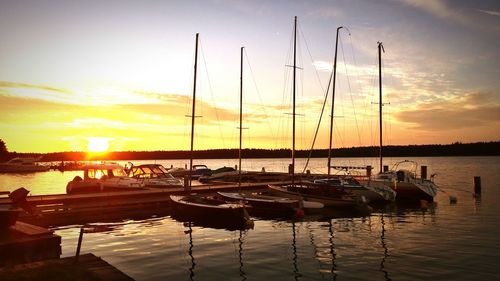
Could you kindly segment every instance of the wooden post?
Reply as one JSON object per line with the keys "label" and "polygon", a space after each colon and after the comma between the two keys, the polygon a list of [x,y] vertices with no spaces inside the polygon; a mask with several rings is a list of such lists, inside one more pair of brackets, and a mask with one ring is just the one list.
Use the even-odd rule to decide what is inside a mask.
{"label": "wooden post", "polygon": [[479,196],[481,195],[481,180],[480,176],[475,176],[474,179],[474,195]]}
{"label": "wooden post", "polygon": [[293,164],[289,164],[288,168],[288,172],[289,174],[293,174],[294,173]]}
{"label": "wooden post", "polygon": [[389,166],[388,165],[384,165],[383,168],[383,172],[388,172],[389,168]]}
{"label": "wooden post", "polygon": [[421,178],[422,180],[427,179],[427,166],[421,166]]}
{"label": "wooden post", "polygon": [[74,261],[75,265],[77,263],[79,258],[81,246],[83,237],[84,229],[85,225],[83,225],[80,230],[79,238],[78,241],[77,248]]}
{"label": "wooden post", "polygon": [[185,192],[189,194],[191,190],[189,189],[191,189],[190,186],[190,179],[188,175],[185,175],[184,178],[184,190],[187,191]]}
{"label": "wooden post", "polygon": [[366,173],[367,177],[369,177],[370,179],[372,172],[372,168],[369,164],[367,167],[366,165]]}

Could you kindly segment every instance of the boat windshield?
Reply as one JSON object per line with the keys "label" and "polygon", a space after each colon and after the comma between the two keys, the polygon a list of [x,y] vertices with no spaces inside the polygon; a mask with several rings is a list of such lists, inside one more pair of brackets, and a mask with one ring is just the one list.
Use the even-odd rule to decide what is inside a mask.
{"label": "boat windshield", "polygon": [[127,175],[123,169],[111,169],[113,170],[108,170],[108,176],[111,177],[127,177]]}

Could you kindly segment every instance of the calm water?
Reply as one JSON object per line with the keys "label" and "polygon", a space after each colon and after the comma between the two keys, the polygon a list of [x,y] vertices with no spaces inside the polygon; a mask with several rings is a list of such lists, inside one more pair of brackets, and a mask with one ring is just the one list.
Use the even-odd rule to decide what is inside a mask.
{"label": "calm water", "polygon": [[[243,231],[233,231],[187,226],[168,217],[152,218],[147,220],[118,222],[111,225],[109,231],[84,234],[82,253],[93,252],[137,280],[496,280],[500,277],[500,270],[497,265],[500,260],[500,186],[500,157],[437,157],[410,159],[429,166],[429,174],[437,173],[436,181],[442,190],[436,198],[436,203],[425,210],[419,209],[388,208],[374,212],[369,217],[324,219],[309,217],[299,222],[256,220],[254,229]],[[64,193],[66,183],[80,172],[47,172],[27,175],[0,175],[0,186],[2,190],[11,190],[24,185],[35,194]],[[75,252],[79,230],[79,226],[60,227],[54,231],[62,237],[62,256],[72,256]],[[256,170],[265,167],[267,171],[286,171],[289,161],[285,159],[259,159],[255,160],[244,160],[243,168]],[[376,165],[377,159],[341,159],[337,164],[360,165]],[[482,195],[480,199],[472,198],[473,176],[482,176]],[[207,160],[196,163],[206,163],[209,167],[234,166],[238,160]],[[319,172],[324,171],[325,159],[314,159],[310,165],[311,171]],[[182,166],[188,161],[157,161],[167,166]],[[457,196],[458,204],[450,204],[448,196]],[[402,159],[391,158],[386,163],[391,163]]]}

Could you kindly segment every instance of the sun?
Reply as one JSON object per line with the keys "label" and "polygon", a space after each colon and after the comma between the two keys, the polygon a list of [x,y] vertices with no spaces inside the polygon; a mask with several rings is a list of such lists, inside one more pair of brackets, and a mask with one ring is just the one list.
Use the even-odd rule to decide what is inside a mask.
{"label": "sun", "polygon": [[89,137],[88,140],[87,150],[90,152],[104,152],[108,150],[109,148],[109,140],[108,138],[98,137]]}

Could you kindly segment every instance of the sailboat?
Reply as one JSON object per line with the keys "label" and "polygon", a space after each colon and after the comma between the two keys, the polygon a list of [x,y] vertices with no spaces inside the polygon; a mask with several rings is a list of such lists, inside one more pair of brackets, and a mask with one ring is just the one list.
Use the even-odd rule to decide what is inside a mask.
{"label": "sailboat", "polygon": [[[417,178],[417,172],[418,162],[406,160],[398,162],[389,170],[383,171],[382,134],[382,83],[381,60],[382,51],[385,51],[382,42],[378,42],[379,81],[379,137],[380,141],[379,150],[379,163],[380,173],[368,181],[368,186],[377,187],[388,186],[397,192],[397,201],[413,201],[424,200],[432,202],[437,193],[438,187],[433,181],[433,175],[431,179],[427,179],[427,169],[425,166],[421,166],[421,177]],[[400,167],[406,164],[410,164],[411,168],[402,168]]]}
{"label": "sailboat", "polygon": [[218,192],[219,195],[226,199],[234,201],[242,201],[252,206],[249,210],[250,214],[262,217],[276,217],[285,218],[294,217],[298,218],[304,215],[302,208],[301,200],[275,196],[265,195],[254,193],[241,193],[241,177],[242,173],[241,166],[242,134],[243,124],[242,120],[243,80],[243,57],[244,47],[241,47],[240,85],[240,90],[239,133],[239,154],[238,177],[238,192]]}
{"label": "sailboat", "polygon": [[291,184],[275,185],[269,185],[268,187],[273,193],[291,198],[302,199],[305,201],[313,201],[322,203],[327,207],[355,207],[357,204],[356,197],[350,193],[340,189],[333,188],[325,184],[296,181],[295,176],[295,123],[296,115],[295,111],[296,89],[296,65],[297,21],[297,17],[294,18],[294,39],[293,62],[293,88],[292,136],[292,153],[291,157],[292,163],[290,167],[291,177]]}
{"label": "sailboat", "polygon": [[[228,228],[245,228],[253,226],[253,222],[250,218],[245,205],[241,203],[229,203],[224,200],[221,200],[213,196],[201,195],[189,193],[188,195],[169,195],[175,210],[174,216],[182,220],[194,221],[203,224],[212,224],[224,226]],[[197,65],[198,49],[199,35],[197,32],[196,37],[194,72],[192,115],[191,132],[190,172],[193,170],[193,154],[194,140],[195,118]],[[189,191],[191,190],[192,182],[192,173],[189,173]]]}
{"label": "sailboat", "polygon": [[343,26],[337,28],[336,34],[332,84],[332,99],[330,119],[330,133],[329,137],[328,164],[328,177],[324,179],[317,179],[313,182],[328,185],[339,189],[346,190],[354,194],[360,200],[365,200],[368,202],[381,202],[394,201],[396,197],[396,192],[390,188],[384,185],[376,186],[369,186],[362,184],[352,176],[348,175],[339,175],[331,176],[331,168],[340,168],[347,171],[348,169],[355,168],[363,169],[366,167],[358,167],[332,166],[331,163],[332,155],[331,155],[333,139],[335,94],[337,57],[339,33]]}

